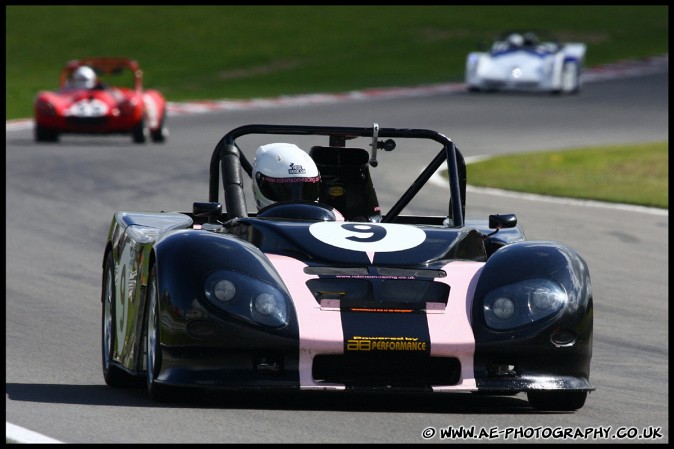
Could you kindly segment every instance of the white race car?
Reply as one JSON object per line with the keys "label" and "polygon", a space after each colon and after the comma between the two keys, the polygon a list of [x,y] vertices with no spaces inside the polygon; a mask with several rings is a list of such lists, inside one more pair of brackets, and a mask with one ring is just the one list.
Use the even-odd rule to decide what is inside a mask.
{"label": "white race car", "polygon": [[465,79],[469,92],[486,91],[526,91],[571,94],[580,92],[582,85],[581,73],[582,74],[586,45],[582,43],[561,43],[553,40],[547,41],[540,40],[538,36],[532,32],[520,33],[515,32],[507,34],[496,40],[488,51],[470,52],[467,58]]}

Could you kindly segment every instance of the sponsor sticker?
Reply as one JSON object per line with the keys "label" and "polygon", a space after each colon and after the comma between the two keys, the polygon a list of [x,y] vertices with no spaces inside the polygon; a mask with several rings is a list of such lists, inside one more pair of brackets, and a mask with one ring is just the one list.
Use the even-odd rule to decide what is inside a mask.
{"label": "sponsor sticker", "polygon": [[416,352],[414,351],[425,352],[427,349],[427,341],[422,341],[416,337],[383,337],[361,336],[354,336],[346,341],[346,351],[407,351]]}

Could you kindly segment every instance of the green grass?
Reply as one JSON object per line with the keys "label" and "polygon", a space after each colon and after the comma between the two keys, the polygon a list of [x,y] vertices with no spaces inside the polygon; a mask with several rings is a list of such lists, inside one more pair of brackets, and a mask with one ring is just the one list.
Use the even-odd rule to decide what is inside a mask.
{"label": "green grass", "polygon": [[[110,5],[82,6],[6,5],[6,119],[32,118],[32,102],[37,91],[56,89],[60,70],[68,60],[88,56],[123,56],[137,59],[144,71],[146,87],[158,88],[171,101],[273,97],[285,95],[463,81],[466,55],[506,29],[534,29],[550,32],[563,41],[580,41],[589,45],[585,63],[589,67],[629,59],[644,58],[668,54],[668,5],[552,6],[443,5],[403,6],[156,6]],[[587,149],[557,153],[504,157],[468,166],[469,183],[547,194],[668,207],[667,142],[635,148]]]}
{"label": "green grass", "polygon": [[470,185],[488,187],[546,195],[632,204],[661,208],[668,208],[668,142],[655,142],[646,144],[593,148],[582,148],[551,152],[520,153],[515,155],[499,156],[467,165],[467,180]]}

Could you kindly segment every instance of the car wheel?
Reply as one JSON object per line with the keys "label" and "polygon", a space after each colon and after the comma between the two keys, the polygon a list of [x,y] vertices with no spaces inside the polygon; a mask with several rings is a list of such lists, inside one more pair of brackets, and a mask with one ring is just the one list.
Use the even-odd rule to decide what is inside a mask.
{"label": "car wheel", "polygon": [[568,62],[563,65],[562,69],[561,78],[561,93],[566,94],[571,94],[578,93],[579,89],[579,67],[577,63],[573,62]]}
{"label": "car wheel", "polygon": [[582,408],[586,400],[587,395],[587,391],[548,391],[535,390],[527,392],[528,401],[535,409],[543,411],[573,411]]}
{"label": "car wheel", "polygon": [[149,134],[149,130],[147,126],[144,118],[133,128],[132,133],[133,143],[145,143],[147,139]]}
{"label": "car wheel", "polygon": [[156,377],[160,370],[162,361],[162,355],[160,342],[159,313],[158,283],[156,265],[152,267],[147,293],[145,320],[145,336],[146,378],[147,388],[150,398],[156,401],[163,402],[167,401],[170,387],[158,384],[156,381]]}
{"label": "car wheel", "polygon": [[152,130],[150,133],[151,140],[155,143],[164,143],[169,134],[168,128],[165,123],[166,119],[166,110],[163,110],[162,117],[160,125],[156,130]]}
{"label": "car wheel", "polygon": [[34,132],[34,137],[36,142],[58,142],[58,133],[55,131],[47,129],[39,125],[35,125]]}
{"label": "car wheel", "polygon": [[106,384],[112,387],[128,387],[136,384],[136,379],[130,374],[115,365],[113,361],[114,345],[114,339],[116,331],[115,322],[116,319],[115,308],[114,262],[112,252],[108,252],[105,263],[102,290],[102,362],[103,374]]}

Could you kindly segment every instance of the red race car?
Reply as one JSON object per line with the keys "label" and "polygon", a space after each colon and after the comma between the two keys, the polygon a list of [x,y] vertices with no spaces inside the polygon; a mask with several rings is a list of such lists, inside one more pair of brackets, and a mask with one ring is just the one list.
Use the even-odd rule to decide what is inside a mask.
{"label": "red race car", "polygon": [[143,73],[137,61],[127,58],[94,57],[69,61],[61,72],[59,89],[55,91],[41,91],[37,94],[34,105],[35,124],[34,131],[35,142],[57,142],[60,134],[131,134],[134,143],[145,143],[149,137],[153,142],[164,142],[168,135],[168,129],[166,125],[166,113],[167,105],[164,96],[156,90],[143,88]]}

